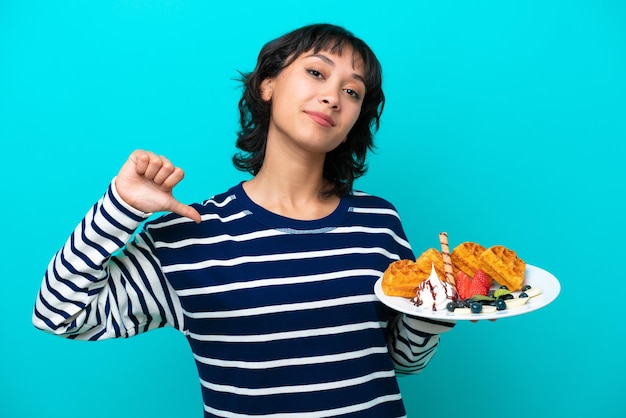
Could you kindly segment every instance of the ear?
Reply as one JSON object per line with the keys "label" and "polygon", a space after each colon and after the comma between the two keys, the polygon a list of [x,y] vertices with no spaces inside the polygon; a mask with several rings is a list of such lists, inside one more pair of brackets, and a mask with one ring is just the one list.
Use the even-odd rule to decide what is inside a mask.
{"label": "ear", "polygon": [[272,99],[273,93],[274,79],[272,78],[266,78],[261,82],[260,87],[261,97],[264,101],[268,102]]}

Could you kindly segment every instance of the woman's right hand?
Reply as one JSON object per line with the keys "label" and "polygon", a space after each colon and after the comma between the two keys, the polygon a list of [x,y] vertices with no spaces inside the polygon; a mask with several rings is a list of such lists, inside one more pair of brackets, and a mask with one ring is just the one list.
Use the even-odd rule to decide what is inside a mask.
{"label": "woman's right hand", "polygon": [[131,154],[126,162],[122,167],[115,180],[115,185],[118,193],[123,200],[137,210],[144,212],[170,211],[191,219],[197,223],[201,222],[200,214],[192,207],[181,203],[173,197],[172,189],[185,177],[182,169],[173,165],[168,159],[148,151],[136,150]]}

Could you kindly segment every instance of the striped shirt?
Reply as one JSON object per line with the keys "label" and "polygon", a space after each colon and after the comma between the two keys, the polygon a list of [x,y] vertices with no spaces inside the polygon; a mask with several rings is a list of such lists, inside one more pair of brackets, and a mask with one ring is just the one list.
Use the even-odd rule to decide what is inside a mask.
{"label": "striped shirt", "polygon": [[104,196],[93,206],[49,264],[34,308],[33,321],[36,327],[71,339],[90,340],[127,337],[161,327],[175,327],[187,337],[197,365],[204,403],[204,416],[237,418],[402,417],[405,413],[395,373],[419,373],[433,356],[441,333],[451,329],[452,323],[431,321],[394,313],[379,302],[373,292],[374,283],[394,259],[415,259],[394,207],[384,199],[357,192],[343,198],[335,211],[323,219],[308,221],[289,219],[267,211],[248,199],[241,184],[194,207],[201,213],[201,224],[171,213],[141,225],[148,216],[130,207],[118,196],[113,182]]}

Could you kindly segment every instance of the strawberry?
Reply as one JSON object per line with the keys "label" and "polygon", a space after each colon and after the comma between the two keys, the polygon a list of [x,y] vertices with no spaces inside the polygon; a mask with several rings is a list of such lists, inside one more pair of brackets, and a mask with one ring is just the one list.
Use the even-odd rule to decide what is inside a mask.
{"label": "strawberry", "polygon": [[471,294],[470,297],[476,294],[478,294],[486,296],[489,291],[491,286],[491,282],[488,276],[480,269],[476,271],[476,272],[471,282],[470,291]]}
{"label": "strawberry", "polygon": [[473,279],[470,286],[469,292],[470,296],[468,297],[471,297],[475,295],[481,295],[486,296],[488,293],[489,289],[484,287],[482,283],[480,283],[480,281]]}
{"label": "strawberry", "polygon": [[483,270],[479,269],[478,269],[475,274],[473,278],[473,280],[478,280],[487,290],[488,291],[490,289],[492,282],[491,280]]}
{"label": "strawberry", "polygon": [[456,276],[456,284],[457,292],[459,299],[463,300],[471,297],[470,288],[472,281],[471,277],[462,271],[459,271]]}

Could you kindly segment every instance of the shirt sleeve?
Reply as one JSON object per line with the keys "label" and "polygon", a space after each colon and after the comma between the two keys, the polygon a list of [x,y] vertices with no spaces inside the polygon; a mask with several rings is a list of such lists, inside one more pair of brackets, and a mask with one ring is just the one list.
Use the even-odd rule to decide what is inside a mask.
{"label": "shirt sleeve", "polygon": [[439,335],[448,331],[453,328],[456,322],[414,317],[406,314],[397,314],[390,322],[388,332],[389,339],[388,344],[391,357],[397,372],[403,374],[416,374],[421,372],[428,364],[436,352],[440,340]]}
{"label": "shirt sleeve", "polygon": [[[388,349],[397,372],[401,374],[416,374],[421,372],[428,364],[435,354],[440,341],[440,335],[452,329],[457,321],[434,320],[429,318],[423,318],[397,313],[392,316],[387,325]],[[408,249],[400,246],[397,250],[400,258],[415,260],[415,256],[409,245]],[[396,224],[397,234],[407,239],[400,221]]]}
{"label": "shirt sleeve", "polygon": [[93,340],[130,337],[148,330],[168,326],[172,326],[182,330],[183,317],[179,299],[163,274],[159,261],[154,254],[154,247],[148,232],[134,233],[151,214],[139,212],[124,202],[118,195],[113,181],[105,194],[91,209],[73,232],[66,243],[52,258],[45,273],[35,304],[32,318],[34,326],[45,331],[72,339]]}

